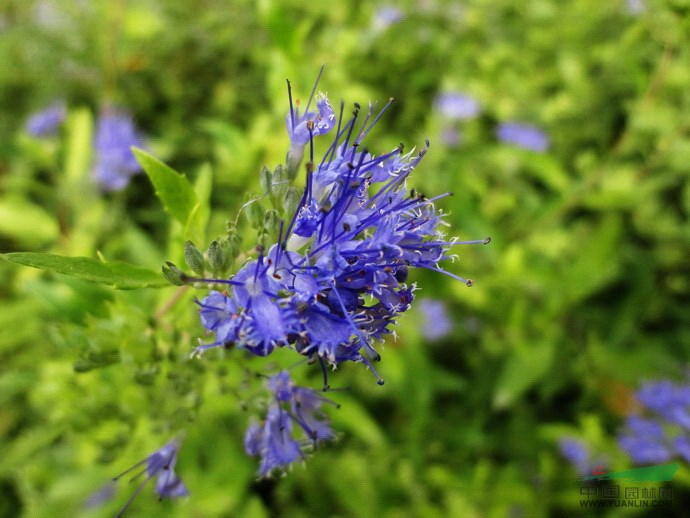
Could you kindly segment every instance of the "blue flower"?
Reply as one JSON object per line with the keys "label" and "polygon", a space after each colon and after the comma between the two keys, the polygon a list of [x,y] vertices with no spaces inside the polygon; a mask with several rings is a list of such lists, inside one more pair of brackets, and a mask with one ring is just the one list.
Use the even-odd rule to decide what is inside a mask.
{"label": "blue flower", "polygon": [[626,419],[626,429],[619,437],[619,444],[635,463],[642,464],[654,464],[666,462],[672,457],[672,453],[667,444],[667,439],[663,427],[657,422],[653,420],[633,416]]}
{"label": "blue flower", "polygon": [[473,98],[463,93],[456,91],[448,91],[438,94],[435,100],[435,109],[444,117],[455,120],[464,120],[474,118],[480,113],[481,109],[479,103]]}
{"label": "blue flower", "polygon": [[26,124],[26,129],[29,134],[35,137],[43,137],[55,135],[59,127],[66,117],[66,109],[63,103],[58,103],[32,115],[28,120]]}
{"label": "blue flower", "polygon": [[559,449],[562,456],[570,462],[578,473],[582,476],[591,475],[592,465],[590,452],[584,442],[580,440],[572,438],[562,438],[559,442]]}
{"label": "blue flower", "polygon": [[446,305],[442,301],[425,298],[419,301],[419,307],[423,317],[422,328],[423,336],[428,340],[434,341],[442,339],[451,332],[453,325],[449,317]]}
{"label": "blue flower", "polygon": [[190,495],[187,488],[174,471],[174,469],[177,459],[177,454],[180,446],[178,440],[174,439],[144,459],[122,473],[112,480],[116,481],[126,474],[143,465],[145,467],[129,481],[132,482],[138,479],[143,475],[147,475],[145,479],[136,489],[132,495],[117,515],[118,517],[122,516],[133,500],[140,492],[148,481],[155,476],[157,477],[155,490],[161,499],[165,497],[170,498],[177,498]]}
{"label": "blue flower", "polygon": [[497,138],[503,142],[514,144],[525,149],[534,151],[545,152],[549,145],[549,141],[548,137],[545,133],[535,126],[517,123],[504,123],[499,125],[496,131]]}
{"label": "blue flower", "polygon": [[385,5],[379,7],[375,10],[372,22],[373,29],[376,31],[383,31],[391,26],[400,22],[404,17],[403,11],[394,5]]}
{"label": "blue flower", "polygon": [[[323,403],[334,403],[308,388],[295,386],[287,371],[282,371],[268,379],[266,385],[273,395],[274,400],[270,405],[263,424],[252,423],[247,430],[244,441],[245,451],[252,456],[259,456],[261,460],[258,476],[266,477],[277,471],[284,471],[294,463],[305,458],[308,449],[313,447],[321,441],[334,439],[335,435],[320,409]],[[293,432],[293,422],[300,429],[301,439],[295,438]]]}
{"label": "blue flower", "polygon": [[227,294],[212,292],[200,302],[202,325],[215,335],[215,341],[196,348],[195,353],[232,343],[257,355],[266,356],[278,347],[288,347],[314,360],[325,361],[335,366],[346,361],[360,362],[366,365],[383,384],[371,362],[381,359],[373,343],[390,334],[398,316],[408,310],[414,297],[415,285],[407,285],[408,270],[413,267],[430,269],[471,285],[469,281],[440,268],[442,262],[453,257],[448,253],[454,245],[489,242],[485,240],[460,242],[444,235],[443,213],[434,206],[434,202],[450,194],[430,198],[407,188],[407,180],[427,152],[428,144],[420,150],[404,153],[402,145],[380,156],[370,153],[364,144],[372,129],[391,103],[392,98],[377,114],[371,104],[362,122],[361,108],[356,104],[350,120],[343,120],[343,106],[336,127],[332,109],[323,94],[317,98],[318,115],[308,110],[315,88],[303,116],[293,106],[291,91],[288,125],[293,160],[301,161],[306,143],[336,128],[333,139],[319,162],[315,161],[311,144],[307,165],[306,185],[295,214],[281,229],[277,242],[266,254],[259,248],[257,258],[249,260],[232,279],[203,280],[232,286]]}
{"label": "blue flower", "polygon": [[667,380],[643,383],[636,393],[636,398],[649,415],[645,417],[635,416],[629,417],[623,430],[619,436],[619,444],[636,464],[651,464],[664,462],[676,456],[690,460],[690,384],[676,384]]}
{"label": "blue flower", "polygon": [[130,148],[133,147],[143,147],[143,141],[136,128],[130,116],[123,112],[107,109],[98,121],[94,142],[96,160],[93,170],[94,178],[103,191],[118,191],[124,189],[129,183],[131,176],[140,172],[141,168]]}

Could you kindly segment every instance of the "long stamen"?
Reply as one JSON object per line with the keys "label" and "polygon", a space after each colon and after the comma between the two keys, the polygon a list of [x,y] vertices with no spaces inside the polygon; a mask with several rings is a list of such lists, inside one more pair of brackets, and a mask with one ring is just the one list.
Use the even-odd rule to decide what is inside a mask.
{"label": "long stamen", "polygon": [[325,65],[322,65],[317,76],[316,80],[314,84],[308,100],[307,104],[305,108],[305,113],[307,113],[316,91],[319,82],[325,67]]}

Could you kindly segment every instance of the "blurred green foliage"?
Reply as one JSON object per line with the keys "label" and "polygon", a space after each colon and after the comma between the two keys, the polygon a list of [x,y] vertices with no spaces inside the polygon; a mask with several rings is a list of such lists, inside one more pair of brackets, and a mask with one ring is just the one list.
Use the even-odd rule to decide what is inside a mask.
{"label": "blurred green foliage", "polygon": [[[490,247],[462,247],[453,272],[476,279],[473,289],[427,271],[416,276],[423,295],[446,300],[452,309],[454,333],[436,344],[423,339],[419,313],[401,319],[398,341],[388,343],[379,369],[387,381],[383,389],[361,368],[346,366],[333,375],[331,384],[352,389],[334,395],[342,407],[329,413],[343,437],[279,480],[256,481],[256,463],[242,452],[242,437],[250,416],[244,409],[258,383],[248,371],[270,372],[268,365],[231,350],[189,362],[188,355],[202,334],[189,289],[175,287],[121,291],[0,261],[0,516],[112,516],[132,489],[122,482],[115,499],[87,512],[82,503],[112,477],[163,444],[178,430],[187,430],[177,470],[193,494],[188,501],[157,501],[149,488],[132,504],[131,516],[546,516],[580,511],[576,474],[558,455],[556,443],[563,434],[584,439],[617,470],[629,466],[614,440],[622,417],[636,408],[631,392],[641,380],[684,377],[690,353],[690,81],[690,3],[683,0],[649,0],[641,13],[630,12],[626,2],[481,0],[397,2],[402,18],[387,27],[375,23],[377,4],[358,1],[339,2],[172,0],[92,2],[81,0],[7,0],[0,7],[0,253],[28,251],[123,260],[156,271],[167,258],[182,265],[186,238],[202,247],[224,233],[249,191],[261,192],[259,168],[280,163],[287,148],[285,77],[305,99],[320,65],[327,64],[322,89],[349,102],[397,100],[371,137],[373,153],[388,151],[402,140],[409,148],[429,137],[433,146],[411,182],[428,194],[452,190],[455,196],[442,202],[453,233],[465,238],[493,237]],[[194,230],[167,215],[145,174],[138,176],[124,193],[101,196],[90,180],[93,121],[108,103],[128,109],[147,136],[152,154],[188,176],[203,215]],[[482,103],[482,115],[461,124],[461,146],[444,146],[441,136],[447,121],[432,108],[435,95],[447,89],[462,90]],[[497,122],[517,119],[540,126],[551,138],[550,151],[540,154],[497,142],[493,132]],[[34,139],[23,130],[28,115],[58,99],[66,102],[69,115],[57,138]],[[681,515],[690,500],[690,472],[684,464],[674,482],[674,507]],[[287,366],[295,359],[278,351],[268,364]],[[313,387],[321,374],[296,368]]]}

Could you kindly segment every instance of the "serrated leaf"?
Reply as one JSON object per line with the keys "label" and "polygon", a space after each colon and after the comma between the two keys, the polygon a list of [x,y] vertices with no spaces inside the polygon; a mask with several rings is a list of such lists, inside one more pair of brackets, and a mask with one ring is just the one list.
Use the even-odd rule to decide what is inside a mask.
{"label": "serrated leaf", "polygon": [[197,197],[194,188],[184,175],[180,174],[151,155],[140,149],[132,148],[134,154],[142,167],[149,177],[159,198],[168,212],[179,222],[184,226],[188,223],[190,216],[198,203]]}
{"label": "serrated leaf", "polygon": [[110,285],[118,289],[130,289],[148,287],[162,287],[170,285],[158,273],[138,266],[120,262],[112,262],[104,263],[95,259],[83,257],[68,257],[45,253],[17,252],[0,254],[0,258],[14,263],[75,277],[92,282]]}

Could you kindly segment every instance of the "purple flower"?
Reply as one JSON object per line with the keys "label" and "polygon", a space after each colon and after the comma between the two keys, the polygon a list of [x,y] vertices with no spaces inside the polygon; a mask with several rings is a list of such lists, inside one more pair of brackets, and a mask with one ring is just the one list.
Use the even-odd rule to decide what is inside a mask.
{"label": "purple flower", "polygon": [[667,438],[661,425],[653,420],[633,416],[626,419],[626,428],[620,436],[618,441],[620,446],[630,457],[635,463],[642,464],[656,464],[666,462],[672,457],[672,453],[667,444]]}
{"label": "purple flower", "polygon": [[55,135],[59,127],[65,119],[66,113],[66,108],[63,103],[58,103],[32,115],[28,120],[26,124],[26,129],[29,134],[35,137],[43,137]]}
{"label": "purple flower", "polygon": [[549,145],[549,140],[546,134],[535,126],[517,123],[504,123],[499,125],[496,131],[496,135],[500,141],[513,144],[528,150],[541,152],[546,151]]}
{"label": "purple flower", "polygon": [[590,475],[593,466],[591,460],[590,453],[584,442],[573,438],[562,438],[559,442],[559,448],[562,456],[570,462],[578,473],[582,476]]}
{"label": "purple flower", "polygon": [[435,341],[445,337],[451,332],[453,325],[449,317],[446,306],[442,301],[426,298],[419,301],[419,307],[423,317],[422,328],[423,336],[428,340]]}
{"label": "purple flower", "polygon": [[[284,471],[296,461],[304,459],[308,448],[312,448],[321,441],[334,439],[335,435],[320,409],[323,403],[334,403],[311,389],[296,386],[286,370],[268,378],[267,387],[274,395],[274,401],[269,407],[264,424],[253,423],[246,431],[244,443],[246,452],[252,456],[259,456],[261,460],[258,476],[266,477],[277,471]],[[302,438],[294,438],[293,423],[297,425]]]}
{"label": "purple flower", "polygon": [[96,160],[93,170],[94,177],[103,191],[118,191],[124,189],[129,183],[131,176],[140,172],[141,168],[130,148],[133,147],[144,147],[143,141],[134,125],[131,117],[123,112],[110,109],[107,109],[98,121],[94,142]]}
{"label": "purple flower", "polygon": [[391,26],[400,22],[404,17],[403,11],[394,5],[387,5],[376,8],[372,22],[373,29],[378,32],[385,30]]}
{"label": "purple flower", "polygon": [[216,337],[211,343],[200,345],[194,353],[233,343],[259,356],[266,356],[278,347],[288,347],[305,356],[334,366],[346,361],[362,362],[379,378],[371,362],[381,359],[373,344],[390,334],[398,316],[408,310],[414,297],[415,286],[406,284],[409,269],[415,267],[433,270],[471,285],[470,281],[443,270],[440,264],[451,257],[449,251],[454,245],[489,242],[485,240],[461,242],[443,235],[443,213],[434,206],[435,201],[452,193],[430,198],[407,188],[407,180],[427,152],[428,145],[417,152],[404,153],[402,145],[380,156],[370,153],[364,142],[393,99],[376,114],[371,103],[363,121],[357,104],[350,119],[344,119],[342,106],[336,127],[332,110],[324,95],[317,101],[318,115],[308,111],[301,117],[291,102],[288,123],[292,149],[301,148],[293,160],[301,160],[307,142],[336,128],[334,138],[319,162],[315,161],[311,144],[305,188],[295,213],[281,229],[278,241],[266,254],[263,248],[257,249],[258,257],[250,260],[229,280],[203,279],[208,282],[232,286],[231,294],[212,292],[200,302],[202,325]]}
{"label": "purple flower", "polygon": [[133,500],[140,492],[148,481],[155,476],[157,476],[155,491],[161,498],[177,498],[190,495],[187,488],[178,476],[174,472],[179,447],[179,443],[175,438],[168,443],[144,459],[122,473],[113,479],[115,481],[121,478],[122,476],[143,465],[145,467],[130,480],[130,483],[138,479],[143,475],[147,475],[145,479],[136,489],[132,495],[117,515],[118,517],[122,516]]}
{"label": "purple flower", "polygon": [[469,96],[460,92],[454,91],[442,92],[436,97],[435,104],[436,110],[443,116],[449,119],[458,120],[464,120],[474,118],[479,114],[481,109],[479,104],[476,100]]}
{"label": "purple flower", "polygon": [[461,131],[456,127],[451,125],[447,125],[442,128],[441,133],[441,139],[442,143],[451,148],[456,148],[460,146],[462,140],[462,136]]}
{"label": "purple flower", "polygon": [[690,462],[690,384],[676,384],[667,380],[642,383],[635,397],[648,413],[648,417],[631,416],[627,419],[625,428],[619,436],[619,444],[635,463],[650,464],[667,461],[675,456],[681,456]]}

